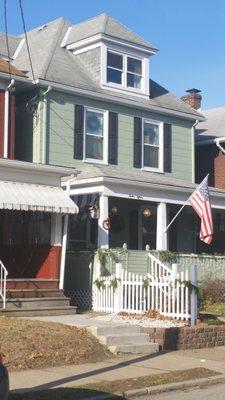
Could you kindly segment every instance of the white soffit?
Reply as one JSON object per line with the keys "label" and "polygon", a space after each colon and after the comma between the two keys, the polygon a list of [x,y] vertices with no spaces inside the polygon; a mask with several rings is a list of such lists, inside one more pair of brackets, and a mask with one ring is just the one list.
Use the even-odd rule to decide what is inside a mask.
{"label": "white soffit", "polygon": [[42,185],[23,183],[7,181],[0,181],[0,209],[16,210],[25,211],[41,211],[53,213],[72,214],[78,213],[78,208],[68,195],[63,189],[59,187]]}

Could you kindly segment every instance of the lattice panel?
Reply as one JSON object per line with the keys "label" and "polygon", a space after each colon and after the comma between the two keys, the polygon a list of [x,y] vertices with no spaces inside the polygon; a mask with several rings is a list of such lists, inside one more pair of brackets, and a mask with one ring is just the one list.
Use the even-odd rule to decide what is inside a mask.
{"label": "lattice panel", "polygon": [[92,292],[91,290],[71,289],[67,289],[63,292],[65,292],[65,295],[71,299],[71,305],[76,306],[81,309],[83,309],[87,310],[92,309]]}

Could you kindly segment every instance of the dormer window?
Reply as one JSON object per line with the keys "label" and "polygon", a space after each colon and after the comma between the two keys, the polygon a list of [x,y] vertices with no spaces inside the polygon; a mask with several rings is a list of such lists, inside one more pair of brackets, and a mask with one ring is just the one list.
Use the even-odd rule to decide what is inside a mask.
{"label": "dormer window", "polygon": [[137,58],[131,57],[126,54],[121,54],[108,50],[107,53],[107,83],[110,83],[123,86],[123,87],[128,88],[141,89],[142,79],[142,60]]}

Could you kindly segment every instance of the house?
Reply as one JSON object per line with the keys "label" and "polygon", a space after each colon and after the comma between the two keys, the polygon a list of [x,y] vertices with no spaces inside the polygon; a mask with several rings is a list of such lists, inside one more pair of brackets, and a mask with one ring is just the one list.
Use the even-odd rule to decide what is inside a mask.
{"label": "house", "polygon": [[[202,251],[202,244],[198,238],[199,226],[191,207],[187,207],[168,232],[164,233],[167,223],[191,194],[195,187],[195,147],[194,128],[197,122],[204,119],[201,113],[174,96],[167,90],[154,81],[150,75],[150,65],[157,52],[157,48],[107,14],[102,14],[82,23],[74,25],[61,18],[28,32],[28,39],[30,48],[35,84],[31,84],[32,75],[25,42],[21,36],[20,48],[11,64],[26,74],[27,81],[17,96],[16,147],[16,159],[46,164],[77,168],[82,172],[71,183],[70,195],[80,208],[79,215],[70,218],[68,251],[95,249],[99,247],[116,247],[126,243],[129,249],[144,250],[147,244],[153,249],[180,251],[188,253]],[[223,190],[211,189],[211,197],[215,212],[222,213],[225,207]],[[212,251],[213,247],[204,247],[204,251]]]}
{"label": "house", "polygon": [[[35,297],[39,289],[44,289],[49,295],[48,291],[62,289],[64,280],[66,241],[68,215],[78,213],[78,208],[61,187],[61,178],[75,176],[78,171],[74,168],[58,167],[15,160],[15,151],[16,135],[15,122],[16,118],[15,99],[22,86],[27,79],[23,73],[1,58],[0,63],[0,188],[0,236],[1,240],[0,247],[0,309],[5,302],[6,277],[7,279],[7,296],[13,297],[10,307],[17,310],[10,309],[11,313],[21,311],[23,300],[13,298],[22,292],[22,297]],[[53,306],[54,312],[59,312],[58,307]],[[34,299],[31,299],[31,305],[34,309]],[[26,312],[29,312],[27,298]],[[65,308],[66,313],[70,312],[69,307]],[[0,54],[2,49],[0,44]],[[42,307],[39,302],[38,307]]]}
{"label": "house", "polygon": [[225,189],[225,144],[224,146],[225,138],[225,106],[220,108],[210,109],[202,111],[206,119],[198,124],[196,128],[196,180],[197,182],[201,181],[202,177],[209,173],[209,181],[211,186],[222,189]]}

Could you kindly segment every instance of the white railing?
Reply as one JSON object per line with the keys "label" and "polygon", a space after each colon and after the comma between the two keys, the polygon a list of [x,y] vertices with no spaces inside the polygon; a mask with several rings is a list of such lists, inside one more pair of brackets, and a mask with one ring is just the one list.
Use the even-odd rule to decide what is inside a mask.
{"label": "white railing", "polygon": [[0,263],[0,297],[2,298],[3,302],[3,308],[5,308],[6,304],[6,283],[8,272],[2,262],[1,260]]}
{"label": "white railing", "polygon": [[116,264],[116,274],[103,277],[99,276],[93,285],[93,310],[97,311],[118,313],[120,312],[137,313],[141,314],[149,310],[154,310],[163,316],[178,319],[187,320],[191,319],[191,324],[194,325],[197,315],[197,303],[196,294],[187,283],[190,281],[195,285],[195,268],[193,267],[190,274],[187,269],[185,272],[177,272],[177,265],[173,264],[172,270],[166,266],[155,257],[149,254],[150,260],[150,270],[148,274],[144,275],[135,274],[121,268],[121,264]]}

